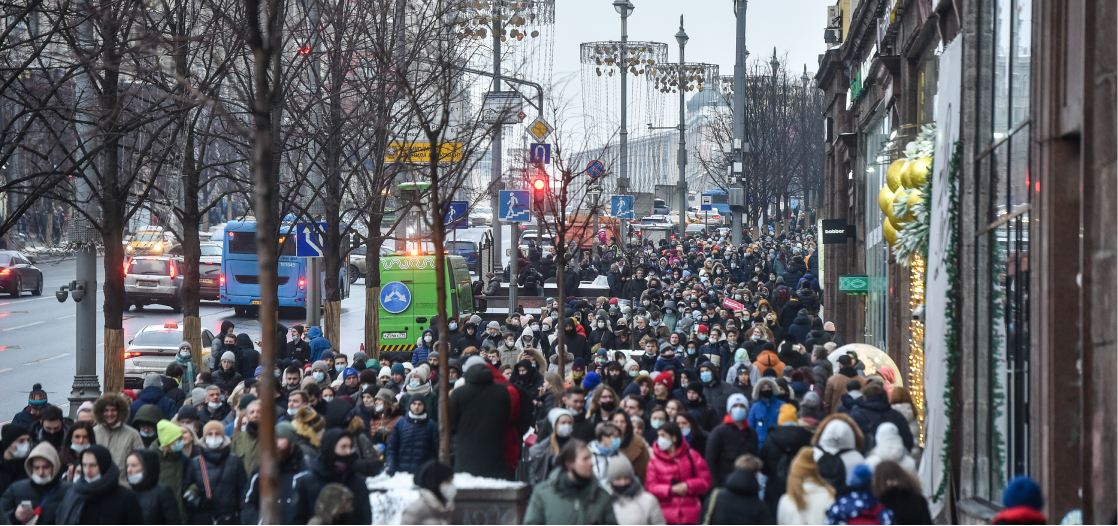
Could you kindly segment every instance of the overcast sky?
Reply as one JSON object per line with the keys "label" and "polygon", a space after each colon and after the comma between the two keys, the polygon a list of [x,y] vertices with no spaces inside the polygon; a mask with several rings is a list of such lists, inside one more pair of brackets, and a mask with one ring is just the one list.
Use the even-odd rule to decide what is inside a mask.
{"label": "overcast sky", "polygon": [[[732,0],[631,0],[635,8],[628,25],[630,39],[669,43],[670,60],[678,61],[678,47],[673,37],[679,28],[679,15],[685,15],[685,29],[690,38],[686,48],[686,60],[690,62],[705,62],[719,64],[721,75],[732,75],[734,66],[735,22]],[[775,47],[779,56],[788,55],[790,70],[800,72],[805,63],[810,74],[816,72],[818,57],[825,49],[823,38],[827,5],[835,4],[834,0],[755,0],[748,3],[746,40],[751,62],[762,57],[767,61]],[[613,9],[611,0],[556,0],[556,12],[554,63],[554,77],[558,79],[568,74],[579,72],[579,44],[588,41],[620,39],[620,17]],[[570,89],[578,89],[577,77]]]}

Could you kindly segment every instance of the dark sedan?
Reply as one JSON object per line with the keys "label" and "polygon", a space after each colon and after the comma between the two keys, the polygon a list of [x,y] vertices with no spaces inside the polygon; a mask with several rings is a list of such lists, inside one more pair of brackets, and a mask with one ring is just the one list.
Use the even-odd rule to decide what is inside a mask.
{"label": "dark sedan", "polygon": [[30,292],[36,296],[41,295],[43,288],[43,279],[42,272],[34,265],[32,260],[17,251],[5,250],[0,252],[0,292],[4,292],[14,297],[20,297],[23,292]]}
{"label": "dark sedan", "polygon": [[464,258],[468,268],[480,276],[480,259],[477,244],[472,241],[447,241],[443,244],[447,254],[461,256]]}

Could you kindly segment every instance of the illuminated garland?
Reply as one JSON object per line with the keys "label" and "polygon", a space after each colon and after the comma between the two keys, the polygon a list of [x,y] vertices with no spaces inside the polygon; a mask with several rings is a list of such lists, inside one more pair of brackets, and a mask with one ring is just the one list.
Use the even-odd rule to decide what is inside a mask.
{"label": "illuminated garland", "polygon": [[963,143],[956,140],[950,162],[947,179],[948,189],[948,223],[949,227],[945,258],[945,269],[947,280],[945,311],[946,328],[944,336],[945,343],[946,383],[943,395],[944,399],[946,421],[941,459],[944,466],[944,475],[932,501],[938,501],[944,496],[949,478],[947,474],[951,472],[951,438],[954,433],[954,422],[953,418],[957,405],[953,396],[955,392],[955,380],[959,360],[958,343],[959,332],[956,294],[959,289],[958,256],[958,238],[959,210],[957,198],[957,180]]}
{"label": "illuminated garland", "polygon": [[[909,369],[908,380],[912,397],[921,431],[920,436],[916,437],[922,447],[925,435],[924,428],[925,410],[924,371],[924,322],[915,319],[910,322],[909,357]],[[913,259],[910,268],[910,309],[915,309],[923,305],[925,300],[925,262],[924,255],[916,254]]]}

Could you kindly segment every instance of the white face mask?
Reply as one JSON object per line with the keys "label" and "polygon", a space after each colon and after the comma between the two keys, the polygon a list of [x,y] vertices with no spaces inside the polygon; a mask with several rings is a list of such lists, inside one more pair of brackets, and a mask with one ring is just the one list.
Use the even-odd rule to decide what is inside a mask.
{"label": "white face mask", "polygon": [[215,449],[221,446],[223,442],[223,437],[206,437],[205,442],[206,446],[211,449]]}
{"label": "white face mask", "polygon": [[559,424],[556,429],[556,434],[561,437],[569,437],[573,430],[572,424]]}
{"label": "white face mask", "polygon": [[427,335],[423,337],[425,343],[431,343],[432,341],[432,336],[428,335]]}
{"label": "white face mask", "polygon": [[596,323],[599,329],[604,329],[605,325],[605,323],[604,321],[600,321]]}
{"label": "white face mask", "polygon": [[30,477],[33,482],[38,485],[45,485],[49,483],[52,479],[51,477],[40,477],[33,473]]}
{"label": "white face mask", "polygon": [[129,475],[127,477],[129,484],[134,485],[139,484],[143,479],[143,472],[135,474]]}
{"label": "white face mask", "polygon": [[673,443],[671,439],[663,437],[657,437],[657,445],[661,450],[666,452],[672,447]]}
{"label": "white face mask", "polygon": [[286,413],[290,416],[295,417],[298,412],[300,408],[288,408]]}
{"label": "white face mask", "polygon": [[456,486],[452,483],[448,483],[440,486],[440,492],[445,500],[448,502],[452,502],[456,496],[457,490]]}
{"label": "white face mask", "polygon": [[221,402],[219,401],[217,402],[210,402],[207,404],[208,406],[211,410],[215,410],[221,407]]}
{"label": "white face mask", "polygon": [[95,482],[100,479],[101,479],[101,474],[99,474],[93,477],[85,476],[85,481],[86,479],[87,483],[91,483]]}
{"label": "white face mask", "polygon": [[30,449],[30,443],[23,443],[18,445],[14,451],[12,452],[12,456],[16,458],[25,458],[28,456]]}
{"label": "white face mask", "polygon": [[82,445],[71,443],[70,448],[74,451],[79,453],[89,448],[91,444],[80,444]]}

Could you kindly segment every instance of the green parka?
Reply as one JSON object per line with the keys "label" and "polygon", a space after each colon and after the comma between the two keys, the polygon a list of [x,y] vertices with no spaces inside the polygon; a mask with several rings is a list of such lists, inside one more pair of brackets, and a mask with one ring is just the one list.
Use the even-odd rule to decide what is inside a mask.
{"label": "green parka", "polygon": [[617,524],[610,494],[602,488],[598,480],[593,477],[583,481],[573,481],[565,469],[556,468],[545,482],[535,487],[528,505],[523,524],[577,524],[581,525],[604,524]]}

